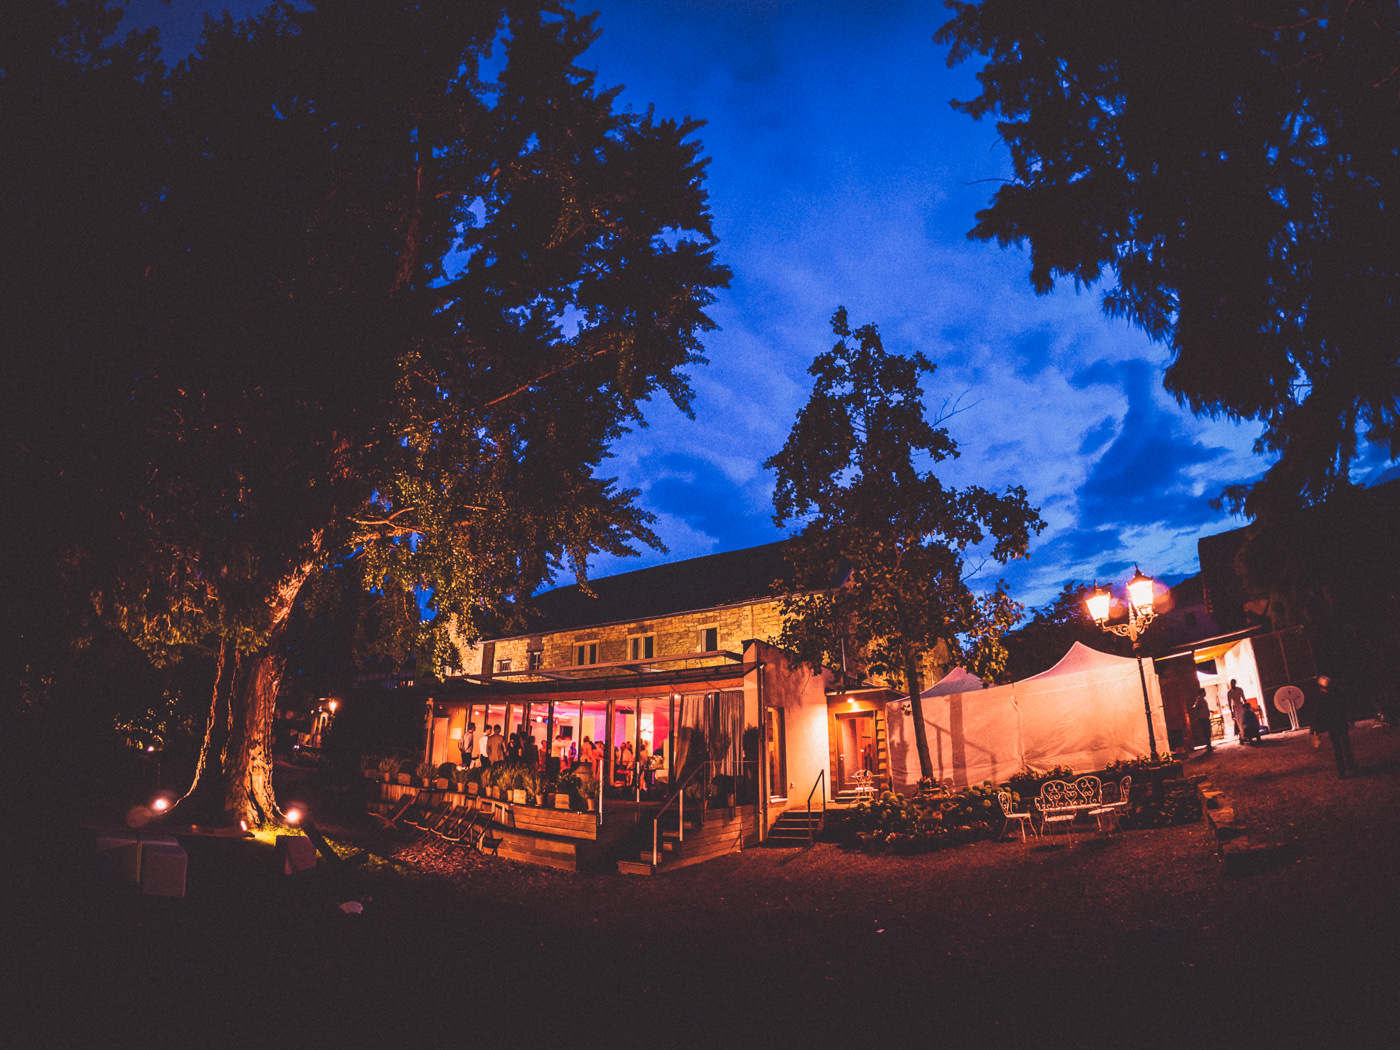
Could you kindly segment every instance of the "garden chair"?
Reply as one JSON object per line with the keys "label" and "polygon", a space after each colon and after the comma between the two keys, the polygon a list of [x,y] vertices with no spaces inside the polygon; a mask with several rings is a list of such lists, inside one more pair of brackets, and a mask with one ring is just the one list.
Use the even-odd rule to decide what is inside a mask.
{"label": "garden chair", "polygon": [[1064,827],[1073,845],[1073,824],[1076,816],[1080,809],[1079,802],[1080,794],[1075,786],[1059,780],[1051,780],[1043,783],[1036,805],[1040,815],[1042,836],[1057,827]]}
{"label": "garden chair", "polygon": [[998,839],[1004,837],[1007,827],[1015,820],[1020,826],[1023,843],[1027,841],[1026,830],[1028,826],[1033,834],[1038,834],[1032,823],[1032,816],[1030,812],[1013,810],[1013,800],[1010,790],[998,790],[997,795],[1005,820]]}
{"label": "garden chair", "polygon": [[433,835],[441,837],[443,829],[457,823],[465,814],[465,806],[458,805],[451,808],[429,823],[425,829]]}
{"label": "garden chair", "polygon": [[421,820],[432,804],[435,793],[430,789],[419,790],[401,819],[401,823],[414,825]]}
{"label": "garden chair", "polygon": [[1116,799],[1105,798],[1101,805],[1090,811],[1098,823],[1101,831],[1110,831],[1116,827],[1121,828],[1120,820],[1122,815],[1127,809],[1130,800],[1131,776],[1125,776],[1118,785],[1109,784],[1107,791],[1116,791]]}
{"label": "garden chair", "polygon": [[395,829],[397,822],[402,818],[414,801],[414,797],[404,794],[392,807],[386,814],[371,811],[371,815],[381,823],[383,830],[391,830]]}
{"label": "garden chair", "polygon": [[442,840],[452,846],[460,845],[465,841],[471,844],[471,837],[474,832],[478,815],[475,809],[469,806],[458,807],[460,815],[435,832]]}
{"label": "garden chair", "polygon": [[426,830],[443,816],[450,808],[450,802],[442,800],[420,811],[415,815],[410,815],[405,821],[412,826]]}

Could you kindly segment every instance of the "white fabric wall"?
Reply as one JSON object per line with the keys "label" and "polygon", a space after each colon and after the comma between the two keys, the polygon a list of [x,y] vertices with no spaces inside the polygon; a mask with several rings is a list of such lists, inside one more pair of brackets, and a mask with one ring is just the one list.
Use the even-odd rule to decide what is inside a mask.
{"label": "white fabric wall", "polygon": [[[1085,773],[1114,761],[1145,756],[1149,753],[1147,726],[1137,660],[1100,653],[1077,643],[1056,666],[1043,674],[1006,686],[980,690],[971,675],[958,684],[961,691],[939,694],[939,685],[920,695],[935,780],[951,780],[956,789],[988,780],[999,784],[1024,767],[1039,772],[1060,765]],[[912,789],[919,781],[919,764],[908,700],[887,704],[892,774],[896,784]],[[1156,676],[1149,661],[1144,663],[1158,749],[1165,749],[1167,737]]]}

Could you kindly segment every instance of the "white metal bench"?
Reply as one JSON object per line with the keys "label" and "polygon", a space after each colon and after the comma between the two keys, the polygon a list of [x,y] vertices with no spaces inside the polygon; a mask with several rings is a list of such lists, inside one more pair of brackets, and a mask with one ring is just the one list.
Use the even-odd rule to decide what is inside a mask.
{"label": "white metal bench", "polygon": [[1043,784],[1036,802],[1036,809],[1040,817],[1042,836],[1049,830],[1063,826],[1073,843],[1073,822],[1082,813],[1091,813],[1103,805],[1101,782],[1096,776],[1085,775],[1072,782],[1057,780],[1048,781]]}

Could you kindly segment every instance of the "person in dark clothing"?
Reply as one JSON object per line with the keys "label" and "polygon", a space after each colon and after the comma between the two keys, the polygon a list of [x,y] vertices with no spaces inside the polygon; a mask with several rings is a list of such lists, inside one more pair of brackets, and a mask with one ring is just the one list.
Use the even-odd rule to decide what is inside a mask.
{"label": "person in dark clothing", "polygon": [[1213,752],[1211,713],[1205,689],[1199,689],[1190,709],[1190,715],[1196,737],[1204,746],[1208,754]]}
{"label": "person in dark clothing", "polygon": [[1331,681],[1328,676],[1319,676],[1318,681],[1319,691],[1314,726],[1314,732],[1327,732],[1330,737],[1340,779],[1356,774],[1357,769],[1349,738],[1350,714],[1347,709],[1345,699],[1341,694],[1330,689]]}

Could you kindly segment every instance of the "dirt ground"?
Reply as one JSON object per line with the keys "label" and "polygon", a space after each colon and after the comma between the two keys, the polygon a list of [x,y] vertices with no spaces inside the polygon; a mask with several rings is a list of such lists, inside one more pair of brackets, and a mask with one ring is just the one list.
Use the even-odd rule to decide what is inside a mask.
{"label": "dirt ground", "polygon": [[[1326,741],[1317,752],[1303,732],[1189,759],[1187,769],[1223,791],[1247,829],[1251,863],[1227,875],[1207,824],[1079,838],[1074,845],[991,841],[917,857],[869,857],[826,845],[800,850],[755,849],[656,878],[566,874],[443,850],[435,844],[375,837],[361,822],[326,828],[392,859],[289,877],[274,870],[269,849],[245,841],[189,837],[189,887],[185,899],[146,898],[93,880],[90,832],[49,827],[42,855],[17,848],[22,884],[7,902],[12,979],[6,983],[7,1017],[38,1017],[48,1038],[28,1045],[74,1046],[114,1032],[137,1032],[149,1046],[459,1046],[553,1041],[589,1047],[606,1044],[856,1046],[903,1038],[917,1045],[1006,1046],[1069,1043],[1077,1047],[1400,1045],[1394,998],[1400,983],[1400,733],[1361,724],[1352,733],[1361,776],[1338,780]],[[364,910],[348,916],[338,906],[353,900]]]}

